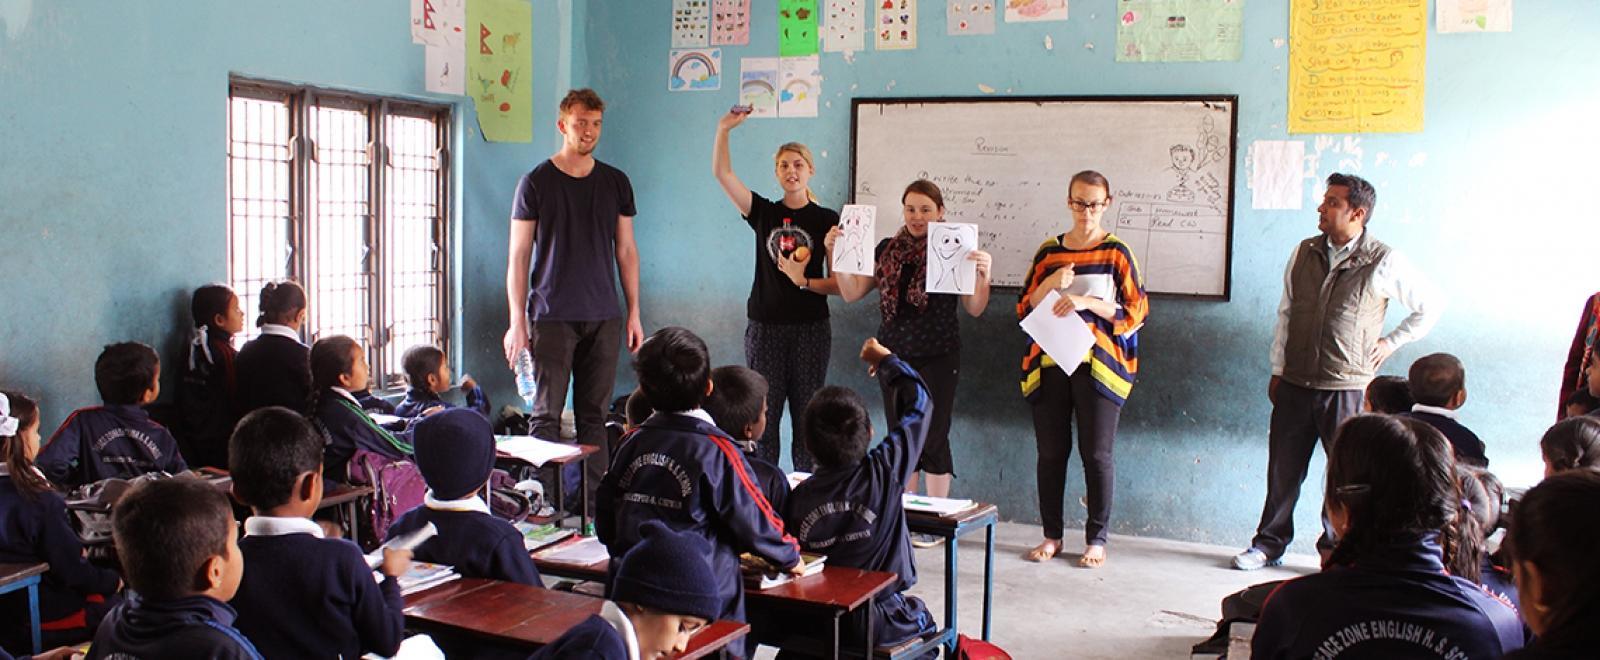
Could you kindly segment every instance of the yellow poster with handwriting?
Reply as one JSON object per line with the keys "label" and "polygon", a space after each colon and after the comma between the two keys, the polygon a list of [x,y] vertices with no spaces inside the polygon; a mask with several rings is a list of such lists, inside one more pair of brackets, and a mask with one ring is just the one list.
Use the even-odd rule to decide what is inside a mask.
{"label": "yellow poster with handwriting", "polygon": [[471,0],[467,5],[467,93],[472,96],[480,128],[486,140],[498,142],[532,142],[532,46],[530,39],[532,16],[529,0]]}
{"label": "yellow poster with handwriting", "polygon": [[1427,0],[1291,0],[1290,59],[1288,117],[1289,133],[1345,133],[1420,132],[1423,127]]}

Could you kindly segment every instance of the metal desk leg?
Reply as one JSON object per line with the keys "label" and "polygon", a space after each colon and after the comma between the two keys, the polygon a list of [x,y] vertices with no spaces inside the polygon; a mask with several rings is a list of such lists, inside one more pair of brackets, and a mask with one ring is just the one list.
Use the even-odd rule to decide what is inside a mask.
{"label": "metal desk leg", "polygon": [[990,522],[986,527],[985,556],[985,571],[983,595],[983,614],[982,637],[984,641],[990,641],[991,626],[992,590],[994,563],[994,544],[997,524]]}
{"label": "metal desk leg", "polygon": [[587,461],[590,457],[586,456],[580,460],[580,520],[579,535],[588,534],[590,530],[590,515],[588,491],[588,482]]}
{"label": "metal desk leg", "polygon": [[42,653],[41,624],[38,595],[38,585],[41,579],[35,576],[27,587],[27,593],[30,617],[32,649],[35,655]]}
{"label": "metal desk leg", "polygon": [[833,622],[831,644],[831,656],[832,660],[841,660],[841,648],[842,644],[841,633],[841,619],[844,613],[840,613],[833,616]]}
{"label": "metal desk leg", "polygon": [[554,466],[555,474],[555,492],[554,496],[555,508],[555,527],[559,528],[565,517],[564,472],[564,464],[558,463],[547,463],[546,465]]}
{"label": "metal desk leg", "polygon": [[876,599],[870,599],[861,609],[865,619],[865,632],[863,660],[871,660],[875,649],[874,640],[874,616],[873,609],[876,603]]}
{"label": "metal desk leg", "polygon": [[[945,582],[945,627],[955,631],[959,634],[957,615],[958,609],[958,565],[957,542],[960,533],[950,535],[945,544],[946,565]],[[953,657],[955,650],[955,641],[953,637],[947,644],[949,653]]]}

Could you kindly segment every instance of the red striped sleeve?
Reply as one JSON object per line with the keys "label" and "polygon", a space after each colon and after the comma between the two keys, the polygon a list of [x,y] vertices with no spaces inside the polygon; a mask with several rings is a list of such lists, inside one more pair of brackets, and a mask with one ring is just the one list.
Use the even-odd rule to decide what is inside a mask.
{"label": "red striped sleeve", "polygon": [[730,464],[744,489],[752,496],[762,514],[782,535],[783,541],[794,546],[798,553],[799,547],[798,541],[787,533],[781,516],[776,513],[760,488],[756,486],[750,475],[744,468],[746,464],[741,453],[729,441],[714,435],[706,435],[723,454]]}

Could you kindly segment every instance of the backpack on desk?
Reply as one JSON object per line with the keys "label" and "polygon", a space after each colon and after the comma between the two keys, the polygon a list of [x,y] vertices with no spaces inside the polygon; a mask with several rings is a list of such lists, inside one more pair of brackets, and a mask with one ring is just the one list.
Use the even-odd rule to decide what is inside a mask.
{"label": "backpack on desk", "polygon": [[347,481],[352,484],[372,486],[375,490],[365,516],[371,538],[357,539],[362,548],[376,547],[383,539],[392,523],[403,514],[423,504],[427,486],[417,466],[410,460],[396,459],[374,452],[358,449],[347,464]]}

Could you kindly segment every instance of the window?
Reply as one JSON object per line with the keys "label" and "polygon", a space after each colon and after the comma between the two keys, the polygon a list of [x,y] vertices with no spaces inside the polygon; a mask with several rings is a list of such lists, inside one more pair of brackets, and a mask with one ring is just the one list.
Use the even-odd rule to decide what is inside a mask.
{"label": "window", "polygon": [[260,288],[269,281],[294,278],[307,288],[308,302],[307,338],[347,334],[366,347],[377,387],[397,386],[403,378],[400,359],[406,348],[423,343],[446,347],[448,329],[449,109],[443,106],[236,79],[231,84],[228,123],[228,279],[246,313],[247,327],[241,342],[254,336]]}

